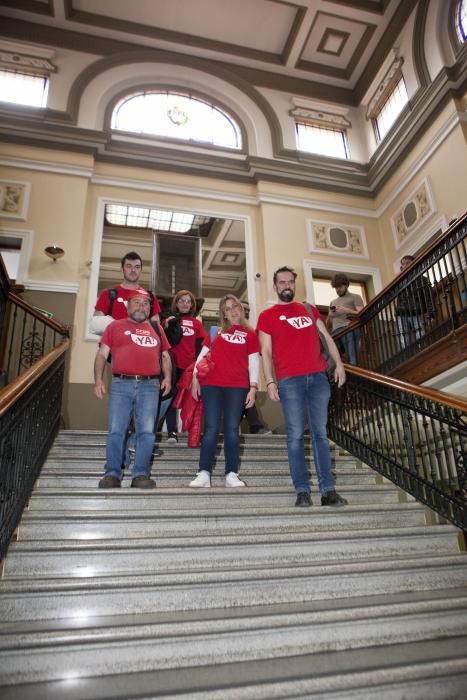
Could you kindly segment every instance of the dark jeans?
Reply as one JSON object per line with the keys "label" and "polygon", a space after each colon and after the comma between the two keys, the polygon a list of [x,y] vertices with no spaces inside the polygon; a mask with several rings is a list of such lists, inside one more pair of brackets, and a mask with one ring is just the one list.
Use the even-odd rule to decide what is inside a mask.
{"label": "dark jeans", "polygon": [[264,427],[261,422],[255,405],[250,408],[243,410],[242,417],[244,415],[248,423],[250,433],[255,434]]}
{"label": "dark jeans", "polygon": [[[177,416],[177,411],[174,407],[170,406],[166,413],[166,417],[167,433],[175,433],[178,431]],[[173,390],[175,390],[180,378],[183,374],[184,370],[180,368],[176,368],[176,383],[174,387],[172,387],[172,391],[174,394],[174,399],[177,392]]]}
{"label": "dark jeans", "polygon": [[334,489],[334,482],[331,471],[331,457],[327,429],[328,406],[330,395],[330,387],[325,371],[304,375],[284,378],[278,382],[279,395],[286,424],[288,457],[290,474],[296,491],[310,492],[309,475],[305,457],[304,444],[304,421],[306,413],[312,438],[312,444],[316,473],[321,494]]}
{"label": "dark jeans", "polygon": [[239,425],[245,402],[248,389],[233,387],[223,387],[207,385],[201,388],[201,396],[203,405],[204,429],[200,453],[199,470],[211,472],[216,452],[222,417],[223,417],[224,433],[225,473],[238,472],[240,450]]}

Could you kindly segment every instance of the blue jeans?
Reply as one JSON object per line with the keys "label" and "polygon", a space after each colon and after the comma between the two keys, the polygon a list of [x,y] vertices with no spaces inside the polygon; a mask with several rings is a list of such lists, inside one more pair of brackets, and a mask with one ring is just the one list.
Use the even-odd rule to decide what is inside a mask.
{"label": "blue jeans", "polygon": [[108,433],[106,449],[106,475],[112,475],[122,479],[122,465],[125,449],[129,422],[132,416],[135,424],[135,439],[136,445],[135,462],[132,474],[133,478],[144,475],[149,477],[154,440],[154,425],[159,403],[159,379],[143,380],[135,380],[121,379],[114,377],[112,383],[108,413]]}
{"label": "blue jeans", "polygon": [[204,429],[200,452],[199,470],[211,472],[216,452],[222,417],[223,415],[224,434],[225,473],[238,472],[238,468],[240,452],[239,425],[245,402],[248,388],[225,387],[206,385],[201,388],[201,396],[203,405]]}
{"label": "blue jeans", "polygon": [[312,438],[312,445],[315,465],[319,488],[321,494],[334,489],[334,482],[331,471],[331,457],[329,443],[327,435],[327,422],[328,406],[330,395],[330,385],[324,372],[303,375],[284,378],[278,382],[279,393],[286,425],[289,469],[294,487],[297,492],[310,492],[309,475],[305,458],[304,443],[304,426],[305,412],[308,416],[308,423]]}
{"label": "blue jeans", "polygon": [[357,365],[357,358],[358,348],[360,340],[360,330],[355,330],[348,333],[341,338],[345,351],[347,355],[349,364]]}

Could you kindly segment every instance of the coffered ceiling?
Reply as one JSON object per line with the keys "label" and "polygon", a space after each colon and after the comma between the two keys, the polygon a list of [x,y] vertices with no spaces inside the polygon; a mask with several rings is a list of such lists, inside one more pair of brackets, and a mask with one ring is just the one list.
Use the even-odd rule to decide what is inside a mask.
{"label": "coffered ceiling", "polygon": [[102,56],[133,47],[146,47],[220,62],[252,83],[356,104],[366,90],[418,0],[142,0],[133,3],[126,0],[0,0],[0,34],[6,37],[80,48]]}

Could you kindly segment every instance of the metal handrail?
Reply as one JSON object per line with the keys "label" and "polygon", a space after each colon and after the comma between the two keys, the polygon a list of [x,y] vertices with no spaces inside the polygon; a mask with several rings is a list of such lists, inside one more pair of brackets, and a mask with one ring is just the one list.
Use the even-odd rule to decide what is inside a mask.
{"label": "metal handrail", "polygon": [[467,532],[467,402],[458,397],[452,397],[435,390],[413,385],[357,367],[346,365],[347,383],[342,389],[333,387],[328,420],[329,435],[339,445],[439,514]]}

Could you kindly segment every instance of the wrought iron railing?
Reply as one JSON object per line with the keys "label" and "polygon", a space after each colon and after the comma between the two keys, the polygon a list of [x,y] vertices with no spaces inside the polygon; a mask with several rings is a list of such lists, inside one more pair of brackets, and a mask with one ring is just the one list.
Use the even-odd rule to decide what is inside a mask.
{"label": "wrought iron railing", "polygon": [[5,556],[8,546],[31,494],[34,485],[60,424],[62,394],[64,377],[65,353],[69,343],[63,340],[60,345],[0,392],[0,559]]}
{"label": "wrought iron railing", "polygon": [[467,532],[467,402],[436,391],[415,386],[356,367],[347,366],[347,382],[343,389],[334,388],[329,414],[329,434],[334,441],[443,517]]}
{"label": "wrought iron railing", "polygon": [[61,413],[61,403],[64,378],[65,354],[68,347],[68,329],[33,308],[10,290],[10,285],[0,254],[0,356],[2,375],[6,380],[6,386],[0,389],[0,558],[4,557],[9,544],[59,426]]}
{"label": "wrought iron railing", "polygon": [[354,336],[359,347],[357,365],[384,374],[390,374],[393,370],[450,334],[454,336],[467,320],[467,214],[464,217],[456,222],[416,260],[406,272],[400,275],[361,311],[357,323],[352,323],[344,333],[339,334],[337,338]]}

